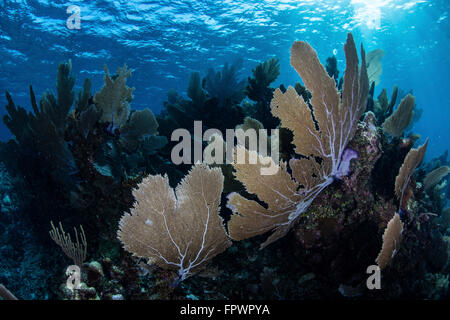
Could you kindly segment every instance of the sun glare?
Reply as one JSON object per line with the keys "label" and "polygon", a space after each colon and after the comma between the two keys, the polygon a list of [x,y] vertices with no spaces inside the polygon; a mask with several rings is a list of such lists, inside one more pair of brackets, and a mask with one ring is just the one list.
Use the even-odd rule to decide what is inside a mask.
{"label": "sun glare", "polygon": [[355,21],[358,25],[364,25],[370,29],[379,29],[381,26],[381,19],[382,13],[381,9],[393,1],[391,0],[351,0],[351,3],[354,7],[355,12],[353,17]]}

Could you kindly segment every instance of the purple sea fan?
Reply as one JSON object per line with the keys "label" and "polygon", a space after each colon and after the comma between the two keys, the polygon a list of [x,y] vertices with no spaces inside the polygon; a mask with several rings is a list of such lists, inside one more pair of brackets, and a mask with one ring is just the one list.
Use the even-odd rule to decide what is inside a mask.
{"label": "purple sea fan", "polygon": [[[334,79],[330,77],[319,60],[316,52],[308,43],[301,41],[295,42],[291,49],[291,64],[300,76],[312,96],[308,104],[291,86],[283,93],[280,89],[276,89],[271,104],[272,114],[281,120],[281,126],[289,129],[294,133],[293,141],[296,153],[303,156],[299,159],[291,159],[288,164],[281,162],[275,174],[263,176],[259,173],[263,163],[274,162],[267,158],[259,164],[234,164],[236,178],[244,184],[246,191],[257,196],[266,206],[235,193],[229,194],[227,206],[235,213],[227,225],[232,239],[241,240],[273,230],[273,232],[261,246],[262,248],[284,236],[301,214],[305,212],[320,192],[336,179],[348,174],[351,160],[358,156],[357,152],[346,147],[355,134],[358,122],[365,110],[369,86],[364,50],[361,46],[362,63],[360,67],[357,52],[352,35],[349,33],[344,49],[346,57],[346,67],[342,94],[337,90]],[[244,150],[250,156],[253,151]]]}

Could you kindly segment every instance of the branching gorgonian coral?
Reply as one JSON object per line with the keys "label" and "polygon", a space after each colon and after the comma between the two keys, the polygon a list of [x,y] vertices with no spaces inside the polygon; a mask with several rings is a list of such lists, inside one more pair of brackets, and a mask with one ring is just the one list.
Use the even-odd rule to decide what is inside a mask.
{"label": "branching gorgonian coral", "polygon": [[[275,90],[271,106],[272,113],[281,120],[281,126],[292,130],[294,135],[293,141],[298,157],[290,160],[288,164],[281,162],[276,175],[260,175],[260,169],[270,162],[272,166],[276,166],[272,158],[259,155],[259,164],[234,164],[236,171],[236,178],[244,184],[248,192],[256,195],[266,206],[235,193],[230,194],[227,206],[235,213],[228,224],[230,236],[237,241],[264,233],[271,230],[275,231],[260,247],[264,247],[284,236],[298,218],[310,205],[320,192],[334,181],[348,174],[351,159],[357,157],[356,152],[346,147],[348,143],[354,136],[358,121],[364,112],[369,88],[364,49],[360,47],[362,61],[360,69],[355,43],[350,33],[344,47],[346,58],[346,68],[342,96],[336,87],[334,79],[329,76],[318,58],[316,51],[306,42],[295,42],[291,49],[291,64],[303,80],[312,97],[309,104],[291,87],[284,93],[279,89]],[[247,151],[247,156],[257,151]],[[237,150],[245,148],[238,145]]]}
{"label": "branching gorgonian coral", "polygon": [[81,267],[86,258],[87,252],[87,242],[83,227],[80,226],[81,231],[79,233],[74,227],[75,241],[72,241],[70,234],[65,232],[60,221],[59,225],[59,229],[54,226],[53,222],[51,222],[52,229],[49,233],[51,238],[58,244],[66,255],[74,261],[77,266]]}

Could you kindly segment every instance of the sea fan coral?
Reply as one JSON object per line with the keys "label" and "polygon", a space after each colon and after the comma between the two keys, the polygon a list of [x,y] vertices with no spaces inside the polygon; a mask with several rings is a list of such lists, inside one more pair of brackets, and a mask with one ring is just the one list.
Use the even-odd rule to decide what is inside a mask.
{"label": "sea fan coral", "polygon": [[425,143],[420,147],[416,149],[411,149],[406,156],[397,176],[395,182],[395,193],[400,202],[401,207],[405,207],[404,206],[403,196],[412,175],[417,166],[421,163],[424,157],[428,142],[428,138]]}
{"label": "sea fan coral", "polygon": [[426,191],[428,191],[437,184],[449,173],[450,173],[450,168],[447,166],[442,166],[428,173],[424,180],[424,187]]}
{"label": "sea fan coral", "polygon": [[129,115],[130,109],[129,103],[133,97],[132,94],[135,88],[129,88],[126,84],[126,79],[131,76],[132,69],[128,70],[126,65],[122,68],[118,69],[116,77],[110,77],[108,69],[105,64],[104,68],[105,72],[104,81],[104,86],[101,91],[96,93],[94,97],[94,101],[103,111],[101,121],[110,123],[117,127],[123,126],[127,120]]}
{"label": "sea fan coral", "polygon": [[139,142],[147,135],[153,136],[157,134],[158,124],[152,111],[148,108],[142,110],[138,110],[132,113],[129,120],[123,127],[121,133],[121,140],[124,145],[128,150],[135,151],[139,145]]}
{"label": "sea fan coral", "polygon": [[401,137],[404,131],[408,126],[413,118],[414,112],[413,110],[415,105],[415,98],[409,93],[400,103],[398,107],[393,114],[384,121],[382,125],[384,131],[395,137]]}
{"label": "sea fan coral", "polygon": [[376,49],[367,53],[367,62],[366,60],[367,66],[369,81],[369,83],[374,82],[377,84],[379,83],[379,79],[382,73],[382,58],[383,58],[385,54],[383,50],[381,49]]}
{"label": "sea fan coral", "polygon": [[[368,81],[364,50],[361,46],[362,63],[360,68],[355,44],[352,35],[348,34],[347,42],[344,47],[346,58],[346,67],[342,97],[336,88],[334,79],[329,76],[318,58],[316,51],[307,42],[295,42],[291,49],[291,64],[301,77],[312,96],[308,105],[292,86],[284,93],[279,89],[275,91],[271,105],[272,113],[281,120],[282,126],[293,131],[295,151],[301,158],[289,160],[289,171],[287,164],[282,162],[274,175],[260,175],[260,169],[270,162],[272,166],[276,166],[272,158],[259,156],[259,165],[234,163],[236,178],[244,184],[248,192],[254,194],[267,205],[266,207],[255,201],[249,200],[236,193],[230,194],[227,206],[235,213],[228,224],[230,235],[233,239],[240,240],[274,230],[273,234],[261,245],[262,248],[282,237],[289,231],[293,223],[309,206],[321,191],[333,182],[348,173],[349,161],[356,156],[355,152],[346,148],[348,142],[353,138],[358,121],[365,110],[368,91]],[[248,156],[256,151],[246,151]],[[242,145],[235,150],[245,149]]]}
{"label": "sea fan coral", "polygon": [[148,258],[149,264],[155,264],[163,268],[176,270],[181,280],[185,279],[200,270],[209,260],[229,247],[231,243],[227,236],[221,219],[218,214],[221,195],[223,187],[223,176],[219,168],[209,168],[205,165],[196,165],[177,187],[175,192],[169,185],[168,177],[159,175],[146,177],[133,193],[136,200],[135,206],[131,210],[131,214],[125,213],[120,220],[120,228],[118,232],[118,238],[123,244],[125,249],[137,256]]}
{"label": "sea fan coral", "polygon": [[403,223],[400,218],[399,214],[395,213],[393,217],[389,222],[387,226],[383,235],[383,243],[382,248],[377,257],[376,261],[378,265],[381,270],[385,268],[391,261],[395,255],[399,248],[402,238],[403,227]]}

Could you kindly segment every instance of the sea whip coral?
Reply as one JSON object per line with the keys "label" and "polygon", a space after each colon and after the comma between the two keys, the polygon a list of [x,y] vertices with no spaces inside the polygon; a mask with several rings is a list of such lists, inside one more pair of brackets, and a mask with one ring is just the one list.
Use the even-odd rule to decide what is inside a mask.
{"label": "sea whip coral", "polygon": [[[258,155],[260,161],[258,165],[234,163],[236,178],[243,183],[249,193],[256,194],[267,206],[246,198],[237,193],[229,194],[227,206],[234,212],[228,225],[230,236],[237,241],[265,233],[270,230],[274,231],[261,246],[262,248],[284,236],[290,229],[294,222],[310,205],[320,192],[334,181],[347,173],[349,168],[348,162],[355,155],[345,147],[354,136],[358,121],[364,112],[369,88],[364,49],[361,47],[362,64],[360,68],[355,44],[352,35],[348,34],[347,42],[344,47],[346,58],[346,67],[342,97],[336,87],[334,79],[330,78],[320,61],[315,50],[306,42],[295,42],[291,49],[291,64],[303,80],[312,95],[309,105],[291,86],[284,94],[280,89],[275,90],[271,106],[272,114],[281,120],[281,126],[291,129],[294,135],[293,142],[300,159],[293,159],[289,161],[290,174],[286,163],[281,162],[276,174],[263,176],[259,173],[263,163],[275,166],[271,158]],[[245,146],[238,146],[236,150],[245,149]],[[244,150],[249,155],[256,152]]]}

